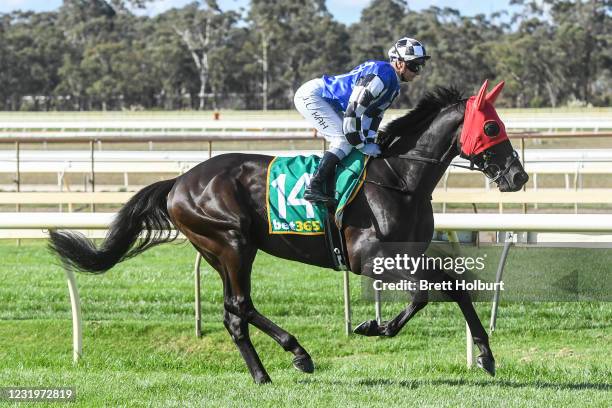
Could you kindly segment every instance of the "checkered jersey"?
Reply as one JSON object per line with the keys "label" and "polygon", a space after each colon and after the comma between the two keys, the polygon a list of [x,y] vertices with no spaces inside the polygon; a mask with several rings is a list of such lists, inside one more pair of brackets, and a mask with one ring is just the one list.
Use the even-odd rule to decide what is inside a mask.
{"label": "checkered jersey", "polygon": [[349,103],[346,110],[343,121],[343,131],[347,141],[357,148],[361,148],[365,144],[374,142],[376,138],[378,128],[383,118],[384,113],[399,93],[399,89],[391,89],[385,86],[384,81],[378,76],[373,74],[369,74],[359,78],[349,99]]}
{"label": "checkered jersey", "polygon": [[365,143],[374,141],[385,110],[389,107],[399,93],[400,86],[398,77],[390,63],[385,61],[366,61],[348,73],[334,76],[323,76],[325,87],[321,96],[333,100],[334,104],[339,105],[344,113],[343,132],[349,143],[359,148]]}

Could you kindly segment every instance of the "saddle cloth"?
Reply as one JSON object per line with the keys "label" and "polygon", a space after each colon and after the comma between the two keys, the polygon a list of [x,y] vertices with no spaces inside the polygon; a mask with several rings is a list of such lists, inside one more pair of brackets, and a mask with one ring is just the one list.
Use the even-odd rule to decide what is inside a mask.
{"label": "saddle cloth", "polygon": [[[314,156],[276,157],[270,162],[267,173],[266,196],[269,230],[269,234],[286,234],[321,235],[325,233],[325,219],[328,211],[326,206],[313,204],[303,198],[304,191],[319,163],[320,157]],[[344,211],[360,189],[365,178],[365,169],[366,157],[360,152],[354,149],[348,156],[344,158],[336,168],[335,183],[335,197],[338,203],[334,213],[336,225],[340,228]]]}

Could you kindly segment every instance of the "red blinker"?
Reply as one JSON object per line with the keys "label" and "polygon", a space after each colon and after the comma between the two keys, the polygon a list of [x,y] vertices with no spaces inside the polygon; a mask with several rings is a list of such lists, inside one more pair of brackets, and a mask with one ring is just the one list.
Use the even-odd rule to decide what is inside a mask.
{"label": "red blinker", "polygon": [[[463,127],[460,138],[462,155],[466,157],[477,155],[491,147],[508,139],[504,125],[498,116],[493,105],[504,86],[503,81],[498,84],[487,94],[488,80],[485,80],[477,95],[470,97],[466,103],[466,108]],[[499,125],[500,131],[496,136],[490,137],[485,134],[484,129],[484,124],[489,121],[494,121]]]}

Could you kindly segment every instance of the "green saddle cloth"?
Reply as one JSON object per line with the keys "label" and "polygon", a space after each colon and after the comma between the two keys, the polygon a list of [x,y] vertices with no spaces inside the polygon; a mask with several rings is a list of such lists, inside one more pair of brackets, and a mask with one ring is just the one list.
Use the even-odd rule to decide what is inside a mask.
{"label": "green saddle cloth", "polygon": [[[293,157],[275,157],[271,162],[268,168],[266,197],[269,228],[269,234],[288,234],[319,235],[324,234],[325,220],[328,210],[324,204],[312,204],[303,198],[305,188],[310,181],[321,159],[317,156],[295,156]],[[344,210],[358,191],[364,180],[366,157],[357,150],[353,150],[348,156],[344,158],[336,168],[335,183],[335,197],[338,203],[335,213],[335,222],[340,228]]]}

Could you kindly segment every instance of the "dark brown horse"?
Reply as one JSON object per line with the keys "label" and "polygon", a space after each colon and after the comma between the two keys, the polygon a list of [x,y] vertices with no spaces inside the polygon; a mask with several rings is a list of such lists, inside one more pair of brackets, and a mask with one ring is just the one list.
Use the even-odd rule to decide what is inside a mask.
{"label": "dark brown horse", "polygon": [[[173,227],[184,234],[212,267],[218,271],[224,286],[224,324],[244,359],[256,383],[270,382],[269,377],[249,337],[249,323],[271,336],[283,349],[292,353],[294,366],[304,372],[313,372],[314,366],[310,356],[295,337],[261,314],[251,301],[251,268],[257,251],[261,250],[278,257],[329,268],[333,267],[322,236],[269,235],[266,207],[266,172],[272,157],[255,154],[225,154],[208,160],[175,179],[158,182],[144,188],[131,198],[118,213],[103,243],[98,247],[84,237],[71,232],[52,231],[50,246],[66,264],[84,272],[103,273],[119,262],[134,256],[154,245],[171,240],[168,233]],[[454,89],[440,89],[424,97],[413,111],[390,123],[379,139],[385,156],[369,160],[366,182],[344,214],[343,226],[351,271],[361,275],[363,266],[360,255],[373,242],[431,242],[434,223],[430,199],[432,192],[453,158],[460,152],[464,143],[460,136],[467,106],[472,102],[491,108],[496,95],[479,93],[480,101],[464,100]],[[487,114],[480,127],[499,121],[497,128],[486,132],[491,138],[500,137],[500,142],[478,154],[463,154],[479,169],[495,180],[501,191],[517,191],[528,179],[508,140],[504,139],[503,124],[496,115]],[[475,344],[481,349],[477,364],[494,375],[494,359],[488,343],[488,337],[473,307],[468,292],[448,291],[447,296],[458,303],[470,328]],[[379,326],[375,321],[364,322],[355,332],[366,335],[394,336],[416,312],[427,304],[427,294],[416,293],[408,307],[392,320]],[[432,280],[452,279],[442,271],[429,271]]]}

